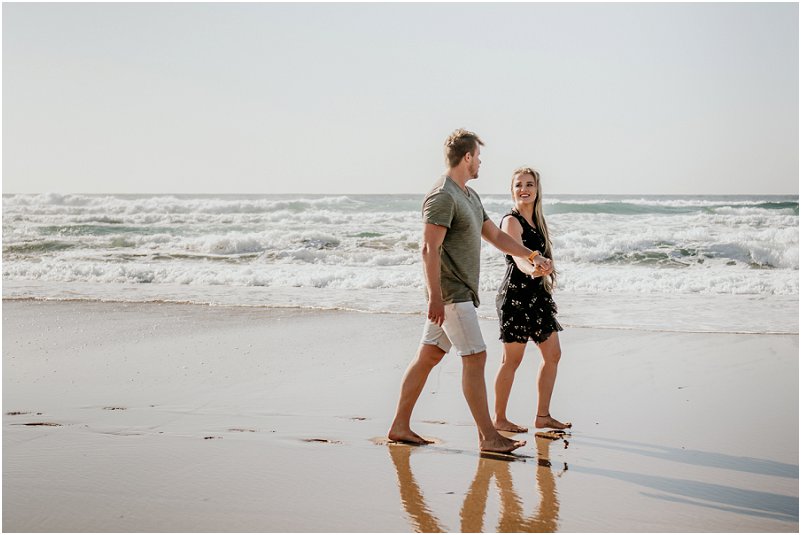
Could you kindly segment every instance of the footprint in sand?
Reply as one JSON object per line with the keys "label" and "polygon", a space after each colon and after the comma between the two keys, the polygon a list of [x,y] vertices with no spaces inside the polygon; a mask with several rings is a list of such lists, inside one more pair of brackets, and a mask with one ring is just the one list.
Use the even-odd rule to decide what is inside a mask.
{"label": "footprint in sand", "polygon": [[145,433],[138,432],[122,431],[112,431],[106,432],[100,431],[101,434],[116,436],[126,437],[129,436],[141,436]]}
{"label": "footprint in sand", "polygon": [[565,436],[572,436],[570,433],[562,430],[551,430],[547,431],[543,431],[535,432],[535,436],[538,437],[547,439],[554,440],[564,439]]}
{"label": "footprint in sand", "polygon": [[341,441],[319,438],[305,438],[307,439],[301,439],[305,442],[316,443],[339,444],[343,444],[342,443]]}
{"label": "footprint in sand", "polygon": [[127,410],[127,408],[125,407],[109,406],[105,406],[107,407],[103,407],[103,410],[113,411],[122,410]]}
{"label": "footprint in sand", "polygon": [[[28,415],[35,414],[31,411],[11,411],[6,413],[6,415],[11,416]],[[42,413],[40,412],[36,412],[35,415],[42,415]]]}
{"label": "footprint in sand", "polygon": [[569,442],[566,437],[572,437],[571,433],[567,432],[563,430],[551,430],[547,431],[541,431],[535,433],[535,437],[546,439],[554,441],[562,439],[564,443],[564,449],[568,449],[570,443]]}
{"label": "footprint in sand", "polygon": [[255,433],[256,431],[255,429],[243,428],[229,428],[228,431],[231,432],[239,432],[243,433],[247,432],[251,433]]}

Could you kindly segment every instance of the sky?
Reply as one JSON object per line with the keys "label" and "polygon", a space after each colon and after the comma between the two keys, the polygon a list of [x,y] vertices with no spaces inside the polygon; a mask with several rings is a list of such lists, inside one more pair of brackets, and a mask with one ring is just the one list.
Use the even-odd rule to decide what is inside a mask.
{"label": "sky", "polygon": [[348,4],[208,3],[3,3],[2,8],[3,193],[311,193],[322,194],[425,193],[445,169],[442,146],[449,133],[460,126],[476,132],[483,140],[481,176],[469,184],[481,193],[507,193],[512,169],[525,164],[539,169],[545,194],[799,194],[799,16],[797,3],[617,4],[352,3]]}

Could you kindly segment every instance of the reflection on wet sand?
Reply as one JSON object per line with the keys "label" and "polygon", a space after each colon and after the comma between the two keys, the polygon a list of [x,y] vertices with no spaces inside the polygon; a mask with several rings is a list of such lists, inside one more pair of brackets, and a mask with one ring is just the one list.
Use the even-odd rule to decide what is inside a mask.
{"label": "reflection on wet sand", "polygon": [[[501,505],[497,529],[492,530],[499,532],[555,532],[558,527],[559,502],[557,498],[555,479],[550,462],[550,447],[553,441],[546,438],[536,437],[538,460],[536,479],[540,497],[539,508],[526,517],[522,501],[515,491],[509,461],[498,458],[480,456],[475,475],[466,495],[460,514],[462,532],[483,532],[484,520],[491,481],[494,476],[499,495]],[[413,448],[390,446],[389,451],[397,473],[402,504],[409,516],[414,530],[418,532],[441,532],[450,531],[442,527],[439,520],[426,505],[422,492],[413,475],[409,460]]]}
{"label": "reflection on wet sand", "polygon": [[388,448],[397,473],[402,505],[409,515],[415,532],[437,533],[446,531],[440,525],[439,521],[432,513],[425,502],[420,488],[415,479],[410,467],[410,457],[413,446],[394,445],[390,444]]}

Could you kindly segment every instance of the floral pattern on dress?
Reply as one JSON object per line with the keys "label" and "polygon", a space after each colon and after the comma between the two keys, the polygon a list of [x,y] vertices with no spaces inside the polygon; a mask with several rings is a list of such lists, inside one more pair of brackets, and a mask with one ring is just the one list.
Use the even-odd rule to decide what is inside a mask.
{"label": "floral pattern on dress", "polygon": [[[496,304],[500,325],[500,339],[506,343],[512,342],[525,343],[531,340],[537,344],[547,340],[551,333],[564,330],[556,318],[557,308],[550,293],[546,290],[541,277],[533,278],[518,269],[511,256],[507,254],[506,259],[507,269],[496,299]],[[544,238],[515,209],[503,217],[511,216],[517,218],[523,228],[522,240],[525,246],[533,250],[543,251],[545,247]]]}

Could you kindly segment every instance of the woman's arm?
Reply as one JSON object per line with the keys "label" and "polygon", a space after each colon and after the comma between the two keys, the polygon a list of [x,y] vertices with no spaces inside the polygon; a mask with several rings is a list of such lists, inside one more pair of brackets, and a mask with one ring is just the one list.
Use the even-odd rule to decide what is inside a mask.
{"label": "woman's arm", "polygon": [[[528,261],[527,257],[522,257],[516,254],[510,253],[518,269],[523,272],[533,277],[537,277],[549,274],[552,270],[550,261],[541,256],[536,258],[547,261],[547,264],[533,264]],[[523,233],[523,228],[519,221],[514,217],[505,217],[501,223],[501,230],[519,244],[523,245],[522,235]]]}
{"label": "woman's arm", "polygon": [[[522,245],[523,243],[522,238],[523,228],[519,221],[514,217],[505,217],[501,223],[501,229],[516,241]],[[513,255],[512,258],[515,264],[519,270],[533,277],[538,276],[540,272],[535,265],[530,264],[526,259],[519,256]]]}

